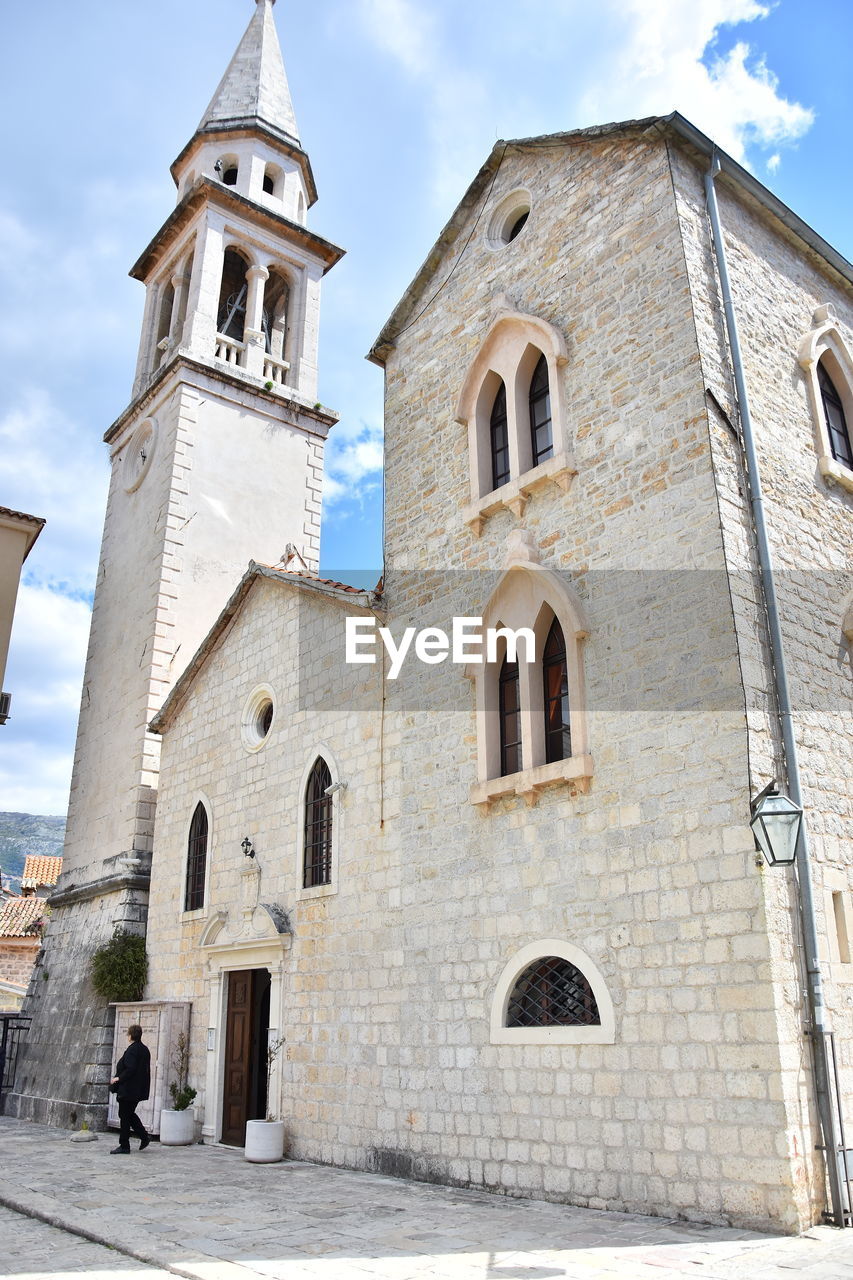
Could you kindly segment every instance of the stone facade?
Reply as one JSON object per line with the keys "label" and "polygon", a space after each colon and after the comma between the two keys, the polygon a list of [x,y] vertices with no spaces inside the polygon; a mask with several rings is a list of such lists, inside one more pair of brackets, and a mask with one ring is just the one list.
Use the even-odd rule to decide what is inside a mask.
{"label": "stone facade", "polygon": [[[134,718],[143,756],[115,765],[150,781],[162,737],[148,925],[149,1001],[190,1001],[191,1082],[207,1140],[269,1110],[286,1118],[288,1146],[294,1157],[600,1207],[795,1230],[815,1221],[826,1203],[806,1020],[801,932],[794,874],[766,870],[749,832],[750,798],[784,768],[730,358],[702,186],[713,145],[683,122],[662,119],[497,145],[371,352],[386,374],[386,572],[381,597],[289,571],[264,546],[226,605],[231,562],[211,570],[210,609],[196,612],[193,582],[176,588],[192,552],[166,540],[199,537],[189,491],[209,445],[192,433],[200,378],[189,352],[179,374],[157,373],[146,396],[174,396],[179,410],[150,468],[171,467],[159,494],[170,495],[158,549],[148,550],[122,492],[111,497],[104,556],[115,556],[123,581],[156,580],[145,634],[169,679],[157,678],[126,714]],[[821,460],[808,352],[831,326],[838,352],[853,345],[853,270],[728,161],[718,182],[796,699],[821,929],[845,1095],[850,1092],[850,475],[837,480]],[[346,618],[402,629],[449,628],[453,617],[528,624],[538,643],[559,622],[565,642],[572,749],[546,753],[539,665],[519,679],[521,766],[503,768],[497,704],[504,649],[484,664],[410,659],[397,676],[385,657],[372,666],[344,662]],[[508,1019],[506,999],[530,964],[553,955],[576,967],[599,1017],[519,1027]],[[223,501],[275,490],[254,453],[238,475],[218,393],[260,434],[275,398],[268,388],[228,383],[216,394],[205,419],[230,460],[217,474]],[[555,453],[538,463],[525,424],[532,371],[546,361]],[[193,343],[208,323],[218,280],[212,221],[186,312]],[[298,494],[308,491],[306,532],[320,482],[320,432],[287,433],[307,443]],[[322,778],[324,866],[319,882],[309,874],[312,779]],[[491,471],[496,406],[505,390],[509,480],[498,485]],[[104,653],[92,662],[92,696],[121,692],[121,673]],[[266,1043],[283,1041],[266,1090],[259,1086]],[[171,611],[193,616],[178,661]],[[87,911],[106,911],[104,893],[89,895]],[[148,804],[125,780],[119,797]]]}
{"label": "stone facade", "polygon": [[[194,1083],[204,1088],[205,1132],[216,1138],[222,1089],[223,967],[245,965],[237,927],[213,963],[211,919],[231,921],[257,870],[240,871],[239,837],[244,828],[267,853],[263,873],[290,924],[277,948],[270,1025],[288,1041],[275,1092],[294,1156],[585,1204],[795,1229],[815,1219],[825,1201],[816,1137],[793,883],[758,863],[748,825],[750,796],[782,769],[729,366],[703,203],[701,157],[655,130],[627,129],[507,147],[478,190],[476,183],[376,350],[386,369],[387,568],[382,606],[392,629],[447,625],[453,616],[502,616],[532,581],[553,601],[575,600],[575,641],[585,715],[583,770],[543,766],[491,781],[483,737],[494,731],[472,667],[412,664],[380,690],[347,690],[341,627],[312,596],[297,619],[283,589],[258,591],[163,725],[165,766],[159,806],[151,996],[193,998]],[[796,354],[816,308],[828,301],[849,318],[849,285],[730,183],[721,195],[748,355],[786,614],[820,874],[831,908],[823,925],[841,1062],[847,1067],[849,1031],[836,895],[849,892],[848,746],[837,709],[850,703],[850,668],[841,628],[849,593],[849,496],[815,477],[814,431]],[[534,335],[543,324],[558,332],[552,405],[565,405],[563,475],[523,473],[503,504],[477,499],[475,416],[460,422],[460,395],[498,326]],[[612,1042],[497,1035],[495,1001],[519,956],[561,946],[601,981],[614,1012]],[[306,900],[297,875],[306,767],[322,749],[351,784],[334,802],[341,833],[333,892]],[[242,760],[236,729],[239,701],[255,682],[281,683],[307,651],[337,708],[301,693],[287,708],[287,740],[272,734],[263,759]],[[211,845],[209,898],[198,920],[179,915],[182,844],[201,787],[228,842]],[[518,238],[497,246],[480,229],[519,191],[529,196],[530,217]],[[317,638],[305,651],[306,612],[316,616]]]}

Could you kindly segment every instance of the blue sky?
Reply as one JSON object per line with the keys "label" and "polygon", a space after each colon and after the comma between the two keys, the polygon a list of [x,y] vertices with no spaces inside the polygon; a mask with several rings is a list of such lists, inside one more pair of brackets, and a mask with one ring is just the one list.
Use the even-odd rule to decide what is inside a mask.
{"label": "blue sky", "polygon": [[[320,194],[309,225],[349,251],[323,284],[320,397],[343,415],[329,450],[322,561],[325,573],[376,568],[380,563],[382,375],[364,355],[494,141],[679,110],[759,177],[848,258],[853,257],[853,179],[849,155],[851,7],[849,1],[661,0],[412,0],[320,0],[311,7],[280,0],[275,11],[302,140],[311,157]],[[5,685],[14,694],[13,718],[0,733],[0,809],[61,814],[66,807],[75,725],[107,483],[107,458],[101,435],[129,401],[143,297],[126,272],[175,204],[169,165],[192,133],[253,11],[252,0],[45,1],[2,6],[4,166],[0,210],[0,504],[47,517],[47,526],[26,565]]]}

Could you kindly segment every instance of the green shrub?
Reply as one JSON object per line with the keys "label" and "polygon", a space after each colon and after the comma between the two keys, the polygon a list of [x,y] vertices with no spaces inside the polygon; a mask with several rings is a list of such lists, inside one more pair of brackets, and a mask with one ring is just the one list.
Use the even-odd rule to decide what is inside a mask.
{"label": "green shrub", "polygon": [[147,957],[144,937],[132,934],[117,926],[110,941],[97,949],[90,959],[90,975],[94,991],[107,1002],[128,1002],[142,999],[147,973]]}

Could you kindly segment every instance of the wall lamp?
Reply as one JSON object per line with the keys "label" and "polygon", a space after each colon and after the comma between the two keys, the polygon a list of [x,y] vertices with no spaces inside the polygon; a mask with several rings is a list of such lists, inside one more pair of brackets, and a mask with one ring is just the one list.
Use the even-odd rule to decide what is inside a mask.
{"label": "wall lamp", "polygon": [[756,843],[770,866],[785,866],[794,864],[803,820],[803,810],[785,794],[778,791],[774,778],[751,803],[752,816],[750,822]]}
{"label": "wall lamp", "polygon": [[243,840],[241,844],[242,851],[247,858],[255,858],[255,850],[252,841],[247,835]]}

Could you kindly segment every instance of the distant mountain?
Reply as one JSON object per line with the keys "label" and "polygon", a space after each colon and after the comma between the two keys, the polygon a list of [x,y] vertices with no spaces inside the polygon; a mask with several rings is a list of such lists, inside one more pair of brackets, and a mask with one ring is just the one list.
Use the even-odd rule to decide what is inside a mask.
{"label": "distant mountain", "polygon": [[0,867],[3,871],[3,884],[17,892],[20,888],[20,880],[26,855],[62,856],[65,827],[65,818],[4,812],[0,812]]}

